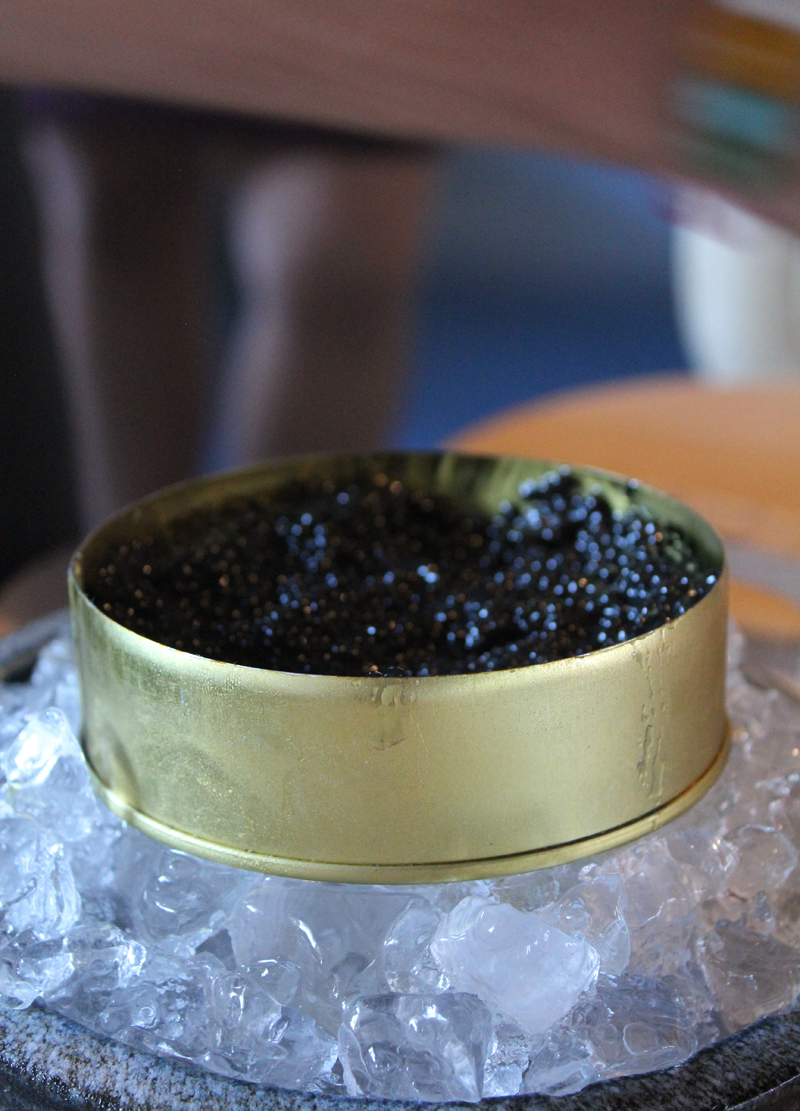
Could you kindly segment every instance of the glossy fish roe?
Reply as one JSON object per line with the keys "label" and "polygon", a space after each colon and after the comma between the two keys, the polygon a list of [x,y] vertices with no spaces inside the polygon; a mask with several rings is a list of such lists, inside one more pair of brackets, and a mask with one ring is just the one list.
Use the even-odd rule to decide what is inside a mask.
{"label": "glossy fish roe", "polygon": [[502,503],[494,515],[468,512],[447,498],[417,490],[379,474],[348,485],[294,483],[268,502],[257,498],[231,500],[218,509],[199,511],[173,524],[169,531],[110,549],[89,593],[95,604],[120,624],[165,645],[229,663],[294,672],[354,676],[422,676],[491,671],[547,662],[618,644],[678,617],[709,591],[717,577],[707,560],[678,528],[657,525],[640,506],[614,512],[598,486],[588,492],[566,467],[521,487],[522,507]]}

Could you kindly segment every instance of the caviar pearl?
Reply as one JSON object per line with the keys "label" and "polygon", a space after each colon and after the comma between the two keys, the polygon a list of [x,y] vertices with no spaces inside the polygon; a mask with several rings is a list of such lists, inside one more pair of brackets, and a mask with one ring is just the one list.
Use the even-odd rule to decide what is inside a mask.
{"label": "caviar pearl", "polygon": [[503,502],[493,516],[466,511],[450,500],[372,475],[343,487],[294,483],[272,500],[238,499],[174,522],[168,531],[108,549],[91,598],[110,618],[150,639],[210,658],[255,667],[316,674],[370,676],[475,673],[548,662],[624,642],[684,613],[710,590],[716,580],[714,569],[679,529],[658,524],[640,507],[615,512],[600,492],[587,493],[566,467],[522,486],[520,507]]}

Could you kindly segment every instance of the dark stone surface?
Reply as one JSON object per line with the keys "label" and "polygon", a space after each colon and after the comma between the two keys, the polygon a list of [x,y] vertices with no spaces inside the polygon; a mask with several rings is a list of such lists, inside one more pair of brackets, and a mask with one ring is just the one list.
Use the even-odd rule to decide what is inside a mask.
{"label": "dark stone surface", "polygon": [[[0,1010],[0,1107],[6,1111],[436,1111],[436,1105],[370,1100],[361,1101],[263,1088],[195,1071],[177,1062],[157,1059],[93,1036],[57,1015],[36,1009],[25,1011]],[[491,1100],[478,1105],[488,1111],[796,1111],[800,1106],[800,1012],[767,1019],[672,1070],[599,1083],[575,1095],[557,1098],[528,1096]],[[450,1108],[468,1111],[470,1104],[449,1104]]]}

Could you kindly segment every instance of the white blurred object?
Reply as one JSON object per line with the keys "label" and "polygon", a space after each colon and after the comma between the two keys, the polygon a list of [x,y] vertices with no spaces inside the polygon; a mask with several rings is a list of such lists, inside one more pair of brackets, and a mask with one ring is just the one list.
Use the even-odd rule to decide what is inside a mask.
{"label": "white blurred object", "polygon": [[714,192],[686,187],[679,196],[679,219],[673,233],[673,280],[677,321],[691,366],[700,377],[723,384],[800,377],[800,238],[741,209]]}

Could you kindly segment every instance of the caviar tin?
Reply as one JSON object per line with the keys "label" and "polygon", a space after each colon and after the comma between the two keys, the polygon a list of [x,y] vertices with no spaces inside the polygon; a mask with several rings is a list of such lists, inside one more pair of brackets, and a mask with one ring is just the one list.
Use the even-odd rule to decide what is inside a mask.
{"label": "caviar tin", "polygon": [[316,880],[389,884],[478,879],[550,866],[614,847],[658,828],[690,807],[713,783],[724,765],[729,734],[724,704],[727,579],[722,542],[693,510],[662,493],[604,472],[572,468],[586,489],[599,487],[614,509],[643,506],[657,523],[678,525],[720,575],[708,594],[681,616],[631,640],[576,657],[495,672],[412,678],[358,678],[277,672],[215,661],[148,640],[106,616],[89,598],[109,542],[130,543],[199,508],[218,507],[234,496],[268,497],[294,479],[349,481],[366,473],[383,474],[491,514],[503,500],[521,506],[520,485],[553,469],[553,462],[437,453],[377,454],[290,459],[177,485],[124,509],[93,532],[73,558],[69,574],[73,632],[82,693],[84,750],[98,794],[117,815],[174,848],[241,868]]}

